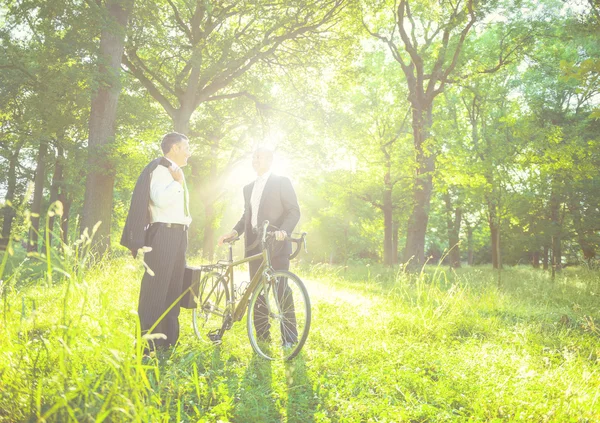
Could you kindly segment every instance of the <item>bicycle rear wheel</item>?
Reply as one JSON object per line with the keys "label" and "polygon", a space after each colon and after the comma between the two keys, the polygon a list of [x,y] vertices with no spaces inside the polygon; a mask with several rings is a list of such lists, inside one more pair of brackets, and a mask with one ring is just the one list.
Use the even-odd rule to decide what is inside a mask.
{"label": "bicycle rear wheel", "polygon": [[227,310],[227,306],[229,302],[229,293],[225,278],[219,272],[210,272],[201,279],[199,290],[198,307],[192,310],[193,327],[197,337],[201,339],[205,339],[209,332],[221,329]]}
{"label": "bicycle rear wheel", "polygon": [[311,309],[308,293],[303,283],[297,275],[287,271],[273,271],[267,280],[257,286],[252,293],[248,306],[247,319],[247,329],[250,342],[255,352],[262,357],[269,360],[289,360],[295,357],[301,350],[307,338],[309,332],[311,319]]}

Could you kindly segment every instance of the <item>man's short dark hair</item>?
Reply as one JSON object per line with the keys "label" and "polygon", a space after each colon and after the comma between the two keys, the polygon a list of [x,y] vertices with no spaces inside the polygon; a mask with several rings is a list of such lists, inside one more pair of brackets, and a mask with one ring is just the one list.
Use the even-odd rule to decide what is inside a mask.
{"label": "man's short dark hair", "polygon": [[183,141],[188,140],[187,136],[177,132],[173,132],[165,135],[162,140],[161,145],[162,150],[165,155],[169,153],[173,145]]}

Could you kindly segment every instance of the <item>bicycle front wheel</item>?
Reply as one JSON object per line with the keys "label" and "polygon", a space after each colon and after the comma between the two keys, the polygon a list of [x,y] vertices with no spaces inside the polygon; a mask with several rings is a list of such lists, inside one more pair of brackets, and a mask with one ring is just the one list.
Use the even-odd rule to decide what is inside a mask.
{"label": "bicycle front wheel", "polygon": [[254,289],[248,305],[247,320],[247,329],[250,342],[255,352],[262,357],[269,360],[289,360],[295,357],[301,350],[307,338],[309,332],[311,319],[311,309],[308,293],[303,283],[297,275],[287,271],[273,271],[268,278],[262,282]]}
{"label": "bicycle front wheel", "polygon": [[199,339],[204,339],[211,332],[221,329],[227,311],[227,307],[229,300],[229,293],[225,279],[220,273],[214,272],[210,272],[201,279],[199,290],[198,307],[192,311],[193,326],[195,333]]}

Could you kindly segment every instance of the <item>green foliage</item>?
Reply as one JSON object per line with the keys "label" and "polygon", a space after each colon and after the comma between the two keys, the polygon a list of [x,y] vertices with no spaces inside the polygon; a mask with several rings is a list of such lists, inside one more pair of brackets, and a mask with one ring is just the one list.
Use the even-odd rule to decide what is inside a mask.
{"label": "green foliage", "polygon": [[[475,2],[477,17],[451,73],[444,75],[467,19],[466,3],[410,2],[410,18],[397,22],[398,5],[387,1],[335,2],[248,2],[138,1],[129,29],[115,140],[106,153],[115,171],[113,241],[116,245],[138,173],[159,151],[160,136],[174,128],[189,133],[195,155],[186,171],[192,194],[191,252],[214,250],[214,233],[240,218],[241,186],[252,180],[247,154],[258,145],[276,147],[284,173],[293,178],[303,213],[298,229],[309,232],[309,255],[301,260],[313,303],[314,323],[303,355],[289,364],[263,362],[253,356],[242,324],[229,333],[220,348],[194,338],[189,313],[183,310],[181,344],[144,362],[135,312],[143,266],[129,257],[89,257],[89,236],[74,236],[83,199],[90,98],[98,83],[95,73],[103,10],[94,2],[48,0],[0,3],[0,193],[6,196],[1,222],[15,214],[10,243],[0,262],[0,421],[232,421],[236,422],[447,421],[600,421],[598,397],[599,329],[597,251],[600,240],[600,158],[598,6],[592,1],[584,7],[556,0]],[[402,245],[412,204],[416,158],[409,103],[415,100],[399,62],[416,65],[402,45],[397,29],[403,24],[424,65],[422,77],[437,80],[433,123],[421,148],[436,159],[425,246],[431,263],[441,261],[449,250],[449,211],[460,209],[460,249],[463,263],[471,253],[476,264],[490,263],[493,229],[499,231],[503,287],[497,288],[499,272],[477,266],[455,270],[428,266],[416,273],[378,265],[384,256],[384,209],[391,204],[393,233]],[[30,227],[28,188],[40,164],[46,164],[42,210],[70,219],[70,241],[62,243],[57,225],[40,229],[41,252],[28,255],[21,243]],[[553,282],[550,273],[520,266],[553,249],[568,266]],[[50,149],[45,163],[35,163],[41,144]],[[61,193],[64,213],[50,203]],[[447,52],[440,34],[449,29]],[[432,75],[438,57],[442,72]],[[460,7],[448,22],[451,7]]]}
{"label": "green foliage", "polygon": [[[159,154],[160,136],[174,128],[188,131],[195,155],[185,172],[191,191],[193,223],[190,233],[191,248],[210,257],[217,236],[239,219],[241,187],[252,180],[248,155],[258,145],[274,147],[283,159],[283,171],[294,180],[302,207],[301,229],[311,232],[313,260],[344,263],[355,260],[382,261],[385,257],[384,239],[391,234],[402,250],[414,199],[416,161],[408,81],[392,50],[375,33],[402,47],[391,1],[303,3],[233,2],[216,4],[178,0],[136,3],[128,34],[122,91],[118,109],[116,138],[107,151],[108,168],[116,170],[111,240],[116,248],[135,182],[143,166]],[[599,121],[597,115],[599,88],[598,9],[592,2],[583,7],[554,0],[536,2],[507,0],[475,3],[476,21],[465,41],[454,71],[444,77],[442,95],[434,96],[433,124],[422,152],[436,156],[431,204],[426,211],[429,227],[425,237],[426,248],[439,257],[449,246],[447,192],[453,209],[460,209],[461,258],[466,261],[469,230],[476,260],[489,263],[492,251],[490,225],[500,228],[500,248],[505,264],[524,263],[559,237],[567,263],[593,262],[598,243]],[[26,192],[39,164],[46,164],[41,214],[60,193],[71,228],[75,227],[84,198],[90,96],[97,86],[97,54],[104,10],[93,2],[51,1],[4,2],[1,6],[0,62],[0,194],[20,212],[19,223],[29,205]],[[443,57],[442,69],[447,69],[468,14],[461,3],[456,16],[448,21],[450,2],[409,2],[413,24],[405,27],[423,60],[425,83],[438,57]],[[450,29],[448,51],[442,56],[442,30]],[[40,145],[49,145],[45,163],[36,163]],[[10,221],[13,208],[4,208],[0,222]],[[12,229],[22,237],[28,228],[18,223]],[[409,64],[409,55],[400,47],[400,58]],[[391,207],[391,225],[383,219]]]}
{"label": "green foliage", "polygon": [[378,211],[372,205],[353,195],[352,191],[341,191],[355,181],[354,175],[341,170],[306,180],[306,185],[300,186],[300,192],[309,192],[308,186],[318,186],[323,191],[317,192],[313,190],[313,195],[302,197],[302,207],[305,213],[310,219],[303,218],[300,224],[302,230],[309,233],[310,258],[317,261],[345,263],[349,260],[366,259],[373,259],[378,260],[381,249],[381,242],[382,222]]}

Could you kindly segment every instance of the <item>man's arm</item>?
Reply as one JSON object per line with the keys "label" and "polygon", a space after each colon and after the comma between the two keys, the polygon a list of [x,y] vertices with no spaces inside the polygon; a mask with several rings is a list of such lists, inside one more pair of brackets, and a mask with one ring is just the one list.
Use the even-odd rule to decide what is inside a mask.
{"label": "man's arm", "polygon": [[233,229],[238,235],[240,235],[244,233],[245,225],[245,220],[246,210],[245,210],[240,219],[236,224]]}
{"label": "man's arm", "polygon": [[285,177],[282,177],[281,184],[281,201],[284,209],[282,222],[279,229],[286,231],[289,236],[292,233],[300,218],[300,210],[295,191],[289,179]]}
{"label": "man's arm", "polygon": [[243,190],[244,202],[244,211],[240,219],[236,224],[233,229],[235,231],[240,235],[244,233],[245,229],[246,216],[251,213],[249,196],[251,191],[250,186],[246,186]]}

